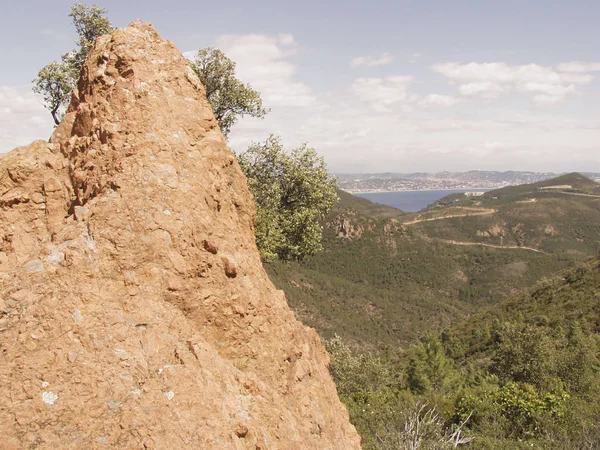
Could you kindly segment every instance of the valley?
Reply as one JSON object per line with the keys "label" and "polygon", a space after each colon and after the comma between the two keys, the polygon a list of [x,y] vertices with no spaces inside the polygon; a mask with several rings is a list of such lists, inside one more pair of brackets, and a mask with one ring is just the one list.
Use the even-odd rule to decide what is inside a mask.
{"label": "valley", "polygon": [[339,392],[363,441],[364,449],[387,449],[406,436],[401,426],[425,408],[440,414],[425,426],[443,434],[443,429],[459,431],[474,449],[567,448],[597,448],[586,444],[600,440],[599,375],[600,357],[600,267],[594,259],[600,248],[600,184],[575,173],[536,183],[502,188],[473,197],[455,193],[414,214],[405,212],[339,192],[340,202],[325,221],[324,252],[301,262],[274,262],[265,266],[275,285],[285,291],[290,305],[303,322],[317,329],[332,356],[331,370]]}
{"label": "valley", "polygon": [[577,173],[558,178],[554,184],[571,186],[570,191],[544,189],[548,183],[502,188],[475,198],[457,194],[444,198],[418,213],[410,214],[340,192],[340,203],[325,221],[324,252],[302,262],[275,262],[265,266],[273,281],[286,292],[290,304],[301,319],[327,337],[338,334],[357,347],[386,352],[391,348],[408,346],[425,330],[440,329],[465,317],[482,307],[494,304],[526,290],[541,278],[551,276],[595,255],[600,247],[600,202],[596,197],[570,195],[576,193],[596,195],[599,185]]}

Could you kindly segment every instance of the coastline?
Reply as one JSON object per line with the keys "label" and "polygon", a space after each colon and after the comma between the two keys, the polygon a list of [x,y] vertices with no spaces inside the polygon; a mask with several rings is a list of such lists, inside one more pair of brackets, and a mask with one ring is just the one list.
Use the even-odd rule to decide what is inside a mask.
{"label": "coastline", "polygon": [[431,189],[414,189],[392,190],[383,190],[361,191],[352,191],[341,188],[340,189],[353,195],[362,194],[388,193],[411,192],[420,192],[443,191],[463,191],[467,192],[474,191],[489,191],[502,188],[507,186],[500,187],[488,187],[466,188],[453,188]]}

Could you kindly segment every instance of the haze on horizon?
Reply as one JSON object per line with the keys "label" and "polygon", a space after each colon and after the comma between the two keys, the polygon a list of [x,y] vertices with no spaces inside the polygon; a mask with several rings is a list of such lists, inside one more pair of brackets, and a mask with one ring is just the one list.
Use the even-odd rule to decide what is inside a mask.
{"label": "haze on horizon", "polygon": [[[231,132],[229,144],[236,151],[244,150],[250,142],[263,140],[271,133],[280,134],[288,147],[307,142],[325,157],[332,173],[395,172],[399,173],[478,170],[526,170],[544,172],[600,172],[600,58],[598,54],[600,1],[529,1],[478,2],[468,1],[395,2],[373,1],[366,8],[364,2],[303,2],[301,8],[294,2],[263,1],[251,4],[237,0],[229,1],[226,7],[183,0],[144,2],[144,6],[113,0],[98,0],[115,26],[123,26],[137,18],[151,22],[163,37],[170,39],[188,56],[204,46],[218,46],[237,63],[238,76],[262,93],[265,105],[272,110],[265,120],[243,119]],[[72,1],[34,1],[5,8],[0,19],[0,49],[4,69],[0,74],[0,153],[36,139],[47,139],[53,128],[51,117],[31,90],[31,82],[40,68],[74,46],[75,34],[68,15]]]}

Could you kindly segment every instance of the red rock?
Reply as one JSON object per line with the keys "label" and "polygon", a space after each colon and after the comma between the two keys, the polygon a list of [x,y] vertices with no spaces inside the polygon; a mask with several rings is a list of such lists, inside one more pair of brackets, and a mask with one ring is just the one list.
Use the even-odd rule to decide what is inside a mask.
{"label": "red rock", "polygon": [[205,240],[204,239],[203,244],[204,249],[213,254],[217,254],[218,250],[218,248],[216,244],[211,241]]}
{"label": "red rock", "polygon": [[[87,60],[67,114],[48,142],[38,141],[0,156],[0,198],[5,199],[0,210],[0,278],[2,358],[0,366],[0,434],[6,446],[22,448],[181,448],[360,449],[360,441],[337,394],[328,371],[329,359],[315,331],[300,324],[263,270],[253,237],[254,207],[244,178],[216,123],[201,84],[175,45],[162,39],[150,25],[136,22],[98,39]],[[219,257],[213,249],[196,245],[196,236],[217,236]]]}

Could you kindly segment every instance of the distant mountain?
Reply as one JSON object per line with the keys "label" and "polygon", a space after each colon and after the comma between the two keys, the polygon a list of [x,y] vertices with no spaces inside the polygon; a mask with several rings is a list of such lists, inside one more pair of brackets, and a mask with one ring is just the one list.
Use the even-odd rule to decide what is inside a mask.
{"label": "distant mountain", "polygon": [[[411,190],[473,189],[482,188],[498,188],[515,185],[529,184],[558,177],[559,174],[547,172],[509,171],[502,172],[494,171],[470,171],[466,172],[414,173],[407,174],[397,173],[349,174],[337,174],[340,188],[352,193],[363,192],[377,192]],[[600,181],[600,173],[585,172],[585,176],[595,181]]]}

